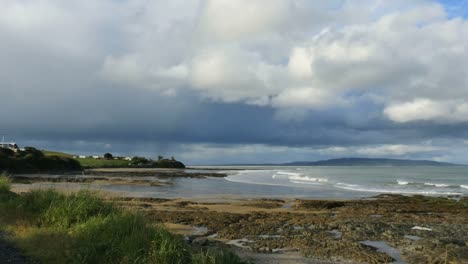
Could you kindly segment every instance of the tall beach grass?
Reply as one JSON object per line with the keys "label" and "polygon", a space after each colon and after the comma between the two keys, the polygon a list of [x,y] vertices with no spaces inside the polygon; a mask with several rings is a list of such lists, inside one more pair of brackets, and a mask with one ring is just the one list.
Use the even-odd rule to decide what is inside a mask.
{"label": "tall beach grass", "polygon": [[0,174],[0,193],[6,193],[10,191],[11,185],[11,181],[6,172],[4,172]]}
{"label": "tall beach grass", "polygon": [[105,200],[97,194],[89,191],[81,191],[72,194],[66,195],[53,190],[36,190],[19,195],[13,194],[10,190],[11,182],[6,176],[0,176],[0,196],[7,194],[10,198],[6,200],[0,200],[0,215],[10,217],[0,217],[0,225],[6,226],[12,235],[11,239],[16,245],[30,256],[44,263],[122,263],[195,264],[232,264],[243,263],[237,256],[231,253],[211,249],[202,251],[194,250],[178,235],[172,234],[162,226],[150,222],[141,214],[120,208],[114,204]]}

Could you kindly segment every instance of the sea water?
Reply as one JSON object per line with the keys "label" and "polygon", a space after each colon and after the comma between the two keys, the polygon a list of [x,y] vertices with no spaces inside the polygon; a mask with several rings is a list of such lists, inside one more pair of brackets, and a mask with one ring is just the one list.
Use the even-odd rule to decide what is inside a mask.
{"label": "sea water", "polygon": [[[119,184],[98,184],[52,183],[37,183],[38,187],[88,188],[116,192],[120,192],[124,195],[136,197],[187,198],[211,198],[218,199],[223,197],[230,198],[234,197],[251,198],[286,198],[347,199],[369,197],[384,193],[391,194],[446,196],[461,196],[468,195],[468,166],[425,167],[419,166],[411,167],[407,166],[403,167],[336,166],[328,167],[290,167],[282,166],[258,167],[251,166],[247,167],[209,167],[206,172],[212,173],[218,171],[229,176],[222,178],[207,177],[203,179],[178,177],[171,178],[143,177],[148,180],[163,181],[168,184],[161,186],[127,185]],[[186,172],[203,173],[200,167],[195,170],[186,169]]]}
{"label": "sea water", "polygon": [[[128,186],[114,185],[104,186],[103,189],[130,192],[137,196],[174,197],[198,197],[217,196],[270,197],[325,198],[342,199],[369,197],[385,193],[410,195],[415,194],[439,196],[457,196],[468,195],[468,166],[425,167],[421,166],[409,167],[362,166],[302,167],[277,166],[261,167],[250,166],[244,167],[238,167],[209,167],[209,173],[218,171],[229,175],[224,178],[209,178],[204,179],[182,178],[172,178],[168,186]],[[200,167],[193,172],[201,173]]]}
{"label": "sea water", "polygon": [[443,166],[439,167],[429,166],[416,166],[412,167],[406,166],[340,166],[318,167],[276,167],[260,168],[257,170],[246,170],[235,172],[228,176],[226,180],[237,182],[266,185],[273,185],[297,187],[310,186],[311,189],[330,188],[340,190],[346,190],[361,193],[374,193],[378,194],[383,193],[406,194],[437,195],[468,195],[468,166]]}

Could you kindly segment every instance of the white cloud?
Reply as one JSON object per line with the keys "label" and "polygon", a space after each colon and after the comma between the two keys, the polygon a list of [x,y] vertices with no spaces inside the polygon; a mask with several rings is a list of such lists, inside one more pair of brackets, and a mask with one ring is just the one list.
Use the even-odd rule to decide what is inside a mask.
{"label": "white cloud", "polygon": [[430,152],[438,150],[439,149],[435,147],[430,145],[407,145],[398,144],[394,145],[384,145],[368,147],[361,147],[356,150],[356,153],[363,155],[372,156],[398,156],[417,153]]}
{"label": "white cloud", "polygon": [[260,100],[265,96],[276,93],[279,88],[278,83],[271,82],[282,75],[281,70],[273,65],[266,64],[257,58],[256,54],[242,50],[237,47],[225,47],[223,48],[214,48],[205,50],[193,58],[191,69],[191,81],[193,88],[198,90],[208,97],[229,102],[242,101],[247,102]]}
{"label": "white cloud", "polygon": [[235,1],[229,0],[206,0],[202,6],[202,10],[199,19],[199,25],[201,33],[208,41],[219,40],[237,40],[248,37],[253,39],[259,34],[266,34],[285,23],[289,15],[290,7],[289,1],[279,0],[239,0]]}
{"label": "white cloud", "polygon": [[323,109],[342,104],[353,104],[349,94],[362,94],[381,106],[383,114],[395,122],[427,121],[460,123],[467,122],[468,80],[468,22],[463,18],[448,18],[442,5],[429,1],[331,1],[323,3],[309,1],[257,0],[142,1],[138,0],[116,1],[68,1],[50,0],[26,1],[5,0],[0,2],[0,42],[1,49],[17,44],[32,46],[37,53],[55,54],[57,60],[70,56],[80,59],[90,56],[93,66],[100,63],[101,69],[94,69],[104,80],[124,84],[133,88],[147,88],[169,94],[191,90],[209,99],[224,102],[236,102],[274,107],[284,113],[301,116],[310,109]]}
{"label": "white cloud", "polygon": [[[35,1],[27,0],[22,1],[10,0],[0,1],[0,33],[3,35],[0,40],[4,38],[13,39],[21,42],[25,45],[33,45],[37,50],[42,51],[53,52],[62,56],[79,56],[86,57],[95,55],[98,50],[99,35],[98,31],[107,23],[115,19],[109,14],[117,13],[118,5],[114,5],[111,0],[97,1],[87,0],[64,3],[58,0],[39,0]],[[106,12],[100,12],[100,10],[106,10]]]}
{"label": "white cloud", "polygon": [[[262,162],[258,157],[267,157],[268,162],[275,162],[282,163],[290,161],[312,161],[332,158],[355,157],[357,156],[373,158],[377,157],[398,158],[407,158],[416,155],[420,159],[447,161],[461,160],[452,156],[466,149],[464,148],[448,148],[444,146],[435,145],[430,142],[422,142],[419,144],[390,144],[376,145],[354,146],[306,147],[301,147],[271,146],[259,144],[252,144],[246,145],[238,144],[234,145],[210,144],[188,144],[180,145],[177,156],[184,160],[194,163],[204,163],[207,161],[215,161],[222,156],[225,162],[231,158],[244,162],[250,163],[255,162]],[[443,150],[448,156],[442,159],[439,152]],[[200,153],[205,153],[201,157]]]}
{"label": "white cloud", "polygon": [[402,123],[414,121],[426,121],[430,120],[445,123],[464,122],[468,121],[468,103],[460,100],[440,101],[436,101],[428,99],[418,99],[408,102],[393,104],[385,108],[384,113],[387,116],[393,121]]}
{"label": "white cloud", "polygon": [[[127,48],[128,52],[118,55],[109,54],[102,69],[110,79],[134,82],[138,86],[151,88],[169,86],[180,89],[194,89],[205,97],[226,102],[243,102],[248,104],[269,105],[282,110],[291,107],[308,109],[332,107],[346,102],[352,104],[346,95],[356,92],[366,95],[385,108],[385,115],[398,122],[420,121],[419,117],[404,116],[411,102],[420,103],[424,100],[450,102],[456,100],[468,100],[466,70],[468,66],[468,23],[461,18],[449,19],[441,5],[432,2],[416,1],[411,3],[404,1],[355,2],[338,5],[329,4],[312,4],[306,1],[224,1],[201,1],[190,6],[192,13],[183,8],[173,8],[183,3],[175,2],[171,8],[163,5],[157,6],[172,12],[152,21],[146,11],[145,19],[133,19],[129,37],[133,40]],[[464,113],[465,106],[460,105],[450,110],[432,110],[422,115],[422,120],[434,121],[447,114],[458,116]],[[464,118],[449,118],[454,122],[466,122]],[[178,18],[177,11],[184,15]],[[399,107],[395,102],[404,102]]]}

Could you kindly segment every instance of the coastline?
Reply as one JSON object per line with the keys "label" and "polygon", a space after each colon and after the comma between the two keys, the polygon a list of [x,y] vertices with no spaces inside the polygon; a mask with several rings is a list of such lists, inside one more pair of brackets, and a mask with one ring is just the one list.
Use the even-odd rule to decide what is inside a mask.
{"label": "coastline", "polygon": [[395,256],[381,251],[389,250],[398,253],[402,261],[410,263],[435,263],[442,262],[446,259],[461,263],[468,261],[468,225],[466,221],[468,217],[468,197],[458,201],[445,198],[418,196],[380,195],[371,199],[349,200],[317,200],[245,199],[214,201],[189,199],[112,198],[123,206],[135,209],[142,212],[156,222],[162,222],[172,231],[186,236],[191,243],[221,247],[229,247],[259,263],[295,256],[295,263],[333,263],[337,261],[346,261],[352,263],[384,263],[398,260]]}
{"label": "coastline", "polygon": [[[258,263],[383,263],[395,261],[399,263],[443,263],[447,260],[456,263],[468,262],[468,196],[461,197],[457,200],[446,197],[436,197],[417,195],[410,196],[406,195],[384,194],[366,198],[344,199],[308,199],[288,197],[277,198],[257,196],[233,195],[206,195],[198,197],[175,198],[169,197],[132,197],[132,193],[100,190],[107,198],[122,207],[140,212],[154,223],[162,223],[172,232],[183,235],[194,247],[227,248],[234,251],[245,259]],[[46,184],[57,184],[53,188],[74,192],[76,190],[60,186],[77,186],[82,183],[88,186],[97,186],[109,184],[118,185],[171,187],[171,182],[163,179],[192,179],[196,182],[213,176],[205,171],[191,172],[175,169],[88,169],[84,175],[67,176],[59,175],[14,175],[20,180]],[[25,192],[30,190],[31,184],[13,184],[13,192]],[[216,173],[216,178],[225,177],[225,173]]]}

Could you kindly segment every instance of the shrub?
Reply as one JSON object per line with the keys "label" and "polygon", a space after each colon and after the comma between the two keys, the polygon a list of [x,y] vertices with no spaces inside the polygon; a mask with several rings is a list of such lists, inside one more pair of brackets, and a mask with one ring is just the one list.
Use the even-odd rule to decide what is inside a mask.
{"label": "shrub", "polygon": [[0,202],[9,202],[14,201],[14,199],[17,195],[14,193],[10,191],[11,185],[11,181],[9,177],[8,177],[6,173],[2,173],[1,175],[0,173]]}
{"label": "shrub", "polygon": [[131,159],[130,164],[136,166],[140,166],[148,164],[150,161],[147,159],[143,157],[138,157],[136,156]]}
{"label": "shrub", "polygon": [[[13,217],[9,223],[16,224],[20,218],[22,224],[29,223],[26,227],[22,226],[16,232],[14,240],[18,246],[32,256],[37,258],[45,263],[119,263],[192,264],[240,264],[244,263],[233,253],[221,251],[204,251],[195,255],[188,244],[178,235],[174,235],[161,226],[153,226],[139,213],[123,210],[104,200],[98,195],[88,191],[82,191],[69,195],[65,195],[53,190],[36,190],[20,195],[16,195],[12,206],[6,207],[9,203],[0,202],[0,221],[4,215]],[[4,208],[12,208],[11,212],[4,214]],[[8,178],[1,177],[0,182],[5,181],[8,186]],[[17,217],[14,212],[22,212]]]}
{"label": "shrub", "polygon": [[191,259],[191,252],[190,252],[187,244],[178,236],[173,235],[165,229],[159,228],[157,231],[156,236],[153,240],[151,246],[148,256],[148,258],[144,263],[168,263],[179,264],[190,263]]}
{"label": "shrub", "polygon": [[42,213],[48,210],[55,201],[66,199],[64,195],[52,189],[46,190],[32,190],[24,194],[23,195],[20,203],[23,208],[34,214]]}
{"label": "shrub", "polygon": [[246,264],[249,262],[245,262],[240,259],[237,255],[229,251],[217,251],[205,250],[207,251],[202,250],[199,254],[194,254],[192,258],[192,264],[242,264]]}
{"label": "shrub", "polygon": [[93,217],[100,216],[107,216],[115,210],[114,206],[110,203],[106,202],[95,194],[88,191],[83,190],[68,196],[55,196],[58,198],[52,200],[48,208],[42,216],[41,223],[47,225],[55,226],[59,228],[67,228],[75,224],[84,222]]}
{"label": "shrub", "polygon": [[94,217],[82,224],[78,225],[74,228],[73,236],[76,236],[77,242],[75,246],[76,250],[70,257],[70,261],[82,263],[172,263],[190,263],[190,252],[188,246],[180,237],[173,235],[161,227],[153,227],[149,226],[144,218],[137,214],[119,212],[111,214],[105,217]]}
{"label": "shrub", "polygon": [[5,150],[0,151],[0,169],[2,169],[11,172],[38,172],[61,171],[66,171],[73,170],[77,171],[82,169],[82,168],[79,162],[71,158],[55,156],[45,156],[41,151],[31,147],[26,147],[24,151],[20,151],[12,154],[11,151]]}
{"label": "shrub", "polygon": [[0,176],[0,193],[6,193],[10,191],[11,185],[11,181],[9,177],[8,177],[6,173],[2,173]]}

